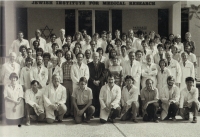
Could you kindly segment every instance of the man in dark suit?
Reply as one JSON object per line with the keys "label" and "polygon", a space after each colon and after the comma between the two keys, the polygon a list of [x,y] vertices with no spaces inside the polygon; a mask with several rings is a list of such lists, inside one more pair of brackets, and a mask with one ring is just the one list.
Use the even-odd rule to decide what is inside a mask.
{"label": "man in dark suit", "polygon": [[104,86],[104,78],[103,73],[105,69],[105,65],[99,61],[99,53],[95,52],[94,51],[92,58],[93,56],[93,62],[88,63],[88,67],[89,69],[90,75],[88,83],[88,87],[92,89],[93,95],[93,99],[92,103],[95,108],[95,112],[94,115],[95,117],[99,117],[100,111],[99,95],[101,87],[102,87],[103,84]]}

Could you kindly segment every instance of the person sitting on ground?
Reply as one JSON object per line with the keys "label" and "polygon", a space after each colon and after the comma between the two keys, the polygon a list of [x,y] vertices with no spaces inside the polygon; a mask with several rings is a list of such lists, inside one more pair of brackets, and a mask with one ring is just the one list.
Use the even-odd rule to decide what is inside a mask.
{"label": "person sitting on ground", "polygon": [[34,79],[31,83],[31,89],[26,90],[25,95],[25,99],[26,105],[25,103],[26,119],[26,125],[29,126],[30,124],[30,115],[36,115],[37,119],[38,122],[39,120],[39,122],[43,120],[44,120],[45,116],[44,110],[43,97],[43,93],[39,88],[38,90],[39,82],[35,80]]}
{"label": "person sitting on ground", "polygon": [[[74,90],[72,94],[72,100],[74,107],[74,118],[76,123],[78,124],[82,123],[83,120],[83,118],[86,123],[89,123],[90,121],[90,119],[95,111],[95,107],[92,105],[92,101],[93,97],[92,90],[88,87],[87,86],[87,82],[88,82],[86,78],[85,77],[81,77],[79,81],[79,86],[75,89]],[[84,119],[84,113],[86,113],[86,118]]]}

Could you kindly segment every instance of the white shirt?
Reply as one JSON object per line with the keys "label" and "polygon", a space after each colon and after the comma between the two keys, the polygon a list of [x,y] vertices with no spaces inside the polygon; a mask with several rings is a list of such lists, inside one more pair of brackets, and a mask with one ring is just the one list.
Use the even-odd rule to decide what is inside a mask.
{"label": "white shirt", "polygon": [[[33,107],[35,105],[39,107],[40,107],[41,111],[42,109],[44,113],[43,95],[43,92],[42,91],[38,89],[37,93],[35,94],[32,89],[28,89],[27,91],[26,89],[25,96],[25,102],[31,106]],[[36,113],[37,115],[37,112]]]}
{"label": "white shirt", "polygon": [[[38,42],[40,42],[40,46],[38,46],[44,50],[46,49],[44,48],[46,44],[46,40],[44,38],[40,37],[39,36],[40,41]],[[33,42],[37,39],[35,37],[31,39],[30,42],[30,48],[34,49]]]}
{"label": "white shirt", "polygon": [[[73,41],[70,48],[71,50],[72,52],[74,48],[76,43],[77,43],[77,41]],[[81,42],[80,40],[81,48],[84,44],[85,46],[85,41],[83,39]]]}
{"label": "white shirt", "polygon": [[106,57],[102,56],[100,60],[101,63],[105,63],[106,59]]}
{"label": "white shirt", "polygon": [[26,89],[30,89],[31,88],[31,84],[29,83],[31,83],[30,76],[30,72],[32,68],[30,67],[31,68],[25,67],[24,66],[21,70],[20,77],[20,84],[25,86]]}
{"label": "white shirt", "polygon": [[[20,104],[16,106],[16,112],[13,112],[13,109],[15,105],[15,103],[5,100],[5,110],[6,118],[9,119],[18,119],[23,117],[24,115],[24,103],[22,99],[20,103]],[[21,85],[17,84],[16,83],[14,90],[10,84],[9,84],[5,86],[4,93],[4,98],[8,97],[15,101],[19,100],[18,99],[18,98],[22,98],[24,97],[24,93]]]}
{"label": "white shirt", "polygon": [[49,53],[52,54],[53,53],[52,48],[52,42],[47,43],[44,47],[44,51]]}
{"label": "white shirt", "polygon": [[184,52],[184,48],[183,43],[179,42],[179,44],[175,43],[175,45],[177,48],[178,49],[177,52],[180,53]]}
{"label": "white shirt", "polygon": [[161,94],[161,98],[162,102],[169,102],[167,101],[172,100],[175,104],[175,102],[179,102],[180,95],[180,91],[178,87],[175,85],[174,84],[170,90],[167,84],[165,87],[164,86]]}
{"label": "white shirt", "polygon": [[143,51],[143,46],[142,48],[141,41],[142,43],[143,39],[138,39],[140,38],[136,39],[134,43],[133,42],[134,48],[135,46],[137,50],[139,50]]}
{"label": "white shirt", "polygon": [[84,43],[86,44],[82,46],[82,53],[86,53],[84,52],[89,49],[90,51],[91,47],[90,44]]}
{"label": "white shirt", "polygon": [[178,63],[179,62],[173,59],[171,59],[169,67],[168,65],[167,68],[171,71],[171,75],[175,78],[175,82],[177,83],[181,83],[181,76],[182,74],[180,64]]}
{"label": "white shirt", "polygon": [[48,79],[48,69],[42,65],[41,64],[41,68],[39,72],[38,71],[38,67],[36,66],[37,67],[32,67],[32,70],[30,72],[30,79],[31,81],[36,80],[41,84],[42,88],[45,87]]}
{"label": "white shirt", "polygon": [[187,59],[193,63],[198,61],[197,60],[197,59],[195,54],[192,53],[188,54],[187,58],[188,57]]}
{"label": "white shirt", "polygon": [[53,72],[53,68],[50,68],[49,71],[49,82],[52,82],[52,77],[54,74],[58,74],[56,75],[60,76],[60,81],[61,79],[60,83],[63,83],[63,73],[62,68],[57,65],[54,70]]}
{"label": "white shirt", "polygon": [[20,54],[19,50],[20,46],[24,45],[28,48],[30,48],[28,40],[24,39],[21,40],[23,41],[19,41],[19,39],[15,39],[17,40],[14,40],[10,47],[9,52],[9,53],[14,52],[18,55]]}
{"label": "white shirt", "polygon": [[129,59],[126,63],[126,66],[122,69],[124,69],[124,75],[122,76],[126,77],[127,75],[131,75],[135,80],[140,79],[141,73],[141,67],[139,62],[135,60],[133,62],[131,67],[130,65],[130,61]]}
{"label": "white shirt", "polygon": [[126,61],[130,60],[129,59],[128,54],[126,54],[124,58],[121,54],[121,56],[119,56],[119,58],[121,61],[122,67],[125,67],[126,65]]}
{"label": "white shirt", "polygon": [[5,86],[6,84],[10,83],[10,79],[9,78],[10,74],[14,72],[19,76],[20,72],[20,65],[18,63],[14,62],[12,67],[12,64],[9,62],[7,62],[2,65],[1,76],[2,81]]}
{"label": "white shirt", "polygon": [[189,92],[187,88],[187,87],[183,89],[180,94],[180,104],[179,108],[183,108],[185,103],[188,102],[189,103],[189,107],[191,107],[193,101],[200,103],[199,102],[198,100],[199,94],[198,88],[194,87],[193,86]]}
{"label": "white shirt", "polygon": [[59,45],[59,49],[62,49],[62,46],[67,43],[65,38],[64,38],[62,43],[60,36],[59,38],[57,38],[55,42]]}
{"label": "white shirt", "polygon": [[86,59],[86,57],[85,57],[82,62],[86,64],[86,65],[91,62],[94,60],[90,58],[88,59]]}
{"label": "white shirt", "polygon": [[[159,53],[156,53],[154,56],[154,63],[158,65],[159,65],[159,62],[161,58],[160,57]],[[165,54],[164,52],[162,55],[163,59],[166,59]]]}
{"label": "white shirt", "polygon": [[130,90],[128,92],[127,86],[124,86],[122,90],[121,101],[123,107],[125,104],[130,105],[133,103],[131,102],[137,102],[138,101],[139,91],[139,90],[136,86],[132,85],[130,86],[132,86]]}
{"label": "white shirt", "polygon": [[82,62],[81,66],[79,67],[80,66],[76,63],[74,63],[71,67],[71,76],[73,83],[77,84],[79,81],[81,77],[86,77],[87,81],[89,78],[89,69],[87,65]]}

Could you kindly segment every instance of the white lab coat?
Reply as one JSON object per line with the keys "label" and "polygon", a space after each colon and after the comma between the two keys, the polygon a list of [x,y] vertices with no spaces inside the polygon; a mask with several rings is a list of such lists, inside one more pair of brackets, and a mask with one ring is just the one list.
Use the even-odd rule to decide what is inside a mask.
{"label": "white lab coat", "polygon": [[[10,62],[6,62],[8,63],[5,63],[2,65],[1,76],[3,84],[6,85],[9,83],[10,83],[10,79],[9,78],[10,74],[15,72],[19,77],[20,71],[20,65],[19,64],[15,62],[13,63],[14,65],[14,67],[12,67]],[[18,80],[17,82],[19,82]]]}
{"label": "white lab coat", "polygon": [[159,100],[161,97],[161,95],[163,91],[163,87],[167,86],[167,77],[171,75],[171,73],[169,69],[165,67],[163,73],[161,73],[161,69],[158,70],[157,79],[157,85],[159,96]]}
{"label": "white lab coat", "polygon": [[41,85],[43,89],[46,85],[48,78],[48,69],[46,68],[42,65],[40,71],[38,75],[38,68],[37,67],[33,67],[31,71],[30,72],[30,79],[31,81],[36,80],[41,84]]}
{"label": "white lab coat", "polygon": [[52,81],[52,77],[55,73],[56,74],[60,76],[60,81],[61,79],[60,83],[63,83],[63,75],[62,68],[57,65],[55,68],[54,72],[52,74],[53,68],[50,68],[49,71],[49,80],[50,84]]}
{"label": "white lab coat", "polygon": [[[5,108],[6,118],[9,119],[18,119],[23,117],[24,115],[24,103],[22,99],[20,103],[20,104],[16,106],[16,112],[13,112],[13,109],[15,105],[15,103],[5,100]],[[5,86],[4,93],[4,98],[7,97],[8,97],[16,101],[19,99],[17,98],[24,98],[24,93],[21,85],[20,84],[16,84],[14,90],[10,84],[9,84]]]}
{"label": "white lab coat", "polygon": [[[44,48],[46,44],[46,40],[44,38],[40,37],[39,36],[40,41],[39,39],[40,45],[39,47],[43,49],[44,50],[46,49]],[[30,48],[34,49],[33,42],[37,39],[35,37],[31,39],[30,42]]]}
{"label": "white lab coat", "polygon": [[184,89],[186,86],[185,80],[187,77],[191,77],[195,78],[194,64],[188,60],[187,60],[184,67],[183,62],[180,62],[180,65],[182,73],[181,79],[180,90]]}
{"label": "white lab coat", "polygon": [[[43,97],[43,93],[39,88],[36,94],[31,90],[33,89],[28,89],[27,91],[26,89],[25,96],[25,102],[31,106],[33,107],[35,105],[39,107],[43,112],[44,114],[44,104]],[[38,111],[35,111],[36,114],[39,115]]]}
{"label": "white lab coat", "polygon": [[110,108],[111,111],[111,108],[117,109],[115,108],[119,107],[119,105],[121,97],[121,88],[117,85],[115,83],[113,87],[111,91],[108,85],[109,84],[107,84],[103,86],[100,91],[99,100],[101,106],[100,113],[100,118],[106,120],[107,122],[108,117],[110,113],[111,112],[107,112],[103,109],[106,107]]}
{"label": "white lab coat", "polygon": [[[159,53],[156,53],[154,56],[154,63],[158,65],[159,65],[160,57]],[[165,54],[164,52],[163,55],[163,59],[166,59]]]}
{"label": "white lab coat", "polygon": [[136,47],[137,50],[141,50],[142,52],[143,48],[141,44],[141,43],[143,40],[142,38],[142,40],[138,38],[138,40],[137,38],[133,44],[135,48]]}
{"label": "white lab coat", "polygon": [[67,43],[65,37],[62,43],[60,36],[59,38],[57,38],[55,42],[59,45],[59,49],[62,49],[62,46]]}
{"label": "white lab coat", "polygon": [[177,83],[181,83],[181,76],[182,74],[180,64],[178,63],[179,62],[173,59],[171,59],[169,67],[168,65],[167,68],[171,71],[171,75],[175,78],[175,82]]}
{"label": "white lab coat", "polygon": [[157,67],[158,66],[154,63],[151,63],[150,67],[149,65],[146,64],[148,63],[145,63],[143,64],[141,70],[142,68],[142,78],[141,82],[142,88],[146,87],[146,80],[150,78],[151,79],[154,81],[153,86],[156,87],[157,85],[157,77],[156,77],[158,72]]}
{"label": "white lab coat", "polygon": [[88,81],[89,77],[89,69],[87,65],[83,63],[81,64],[80,69],[77,63],[74,63],[71,67],[71,78],[73,82],[73,90],[78,87],[78,83],[81,77],[85,77]]}
{"label": "white lab coat", "polygon": [[19,50],[20,46],[24,45],[25,46],[28,48],[30,48],[28,40],[24,39],[23,38],[21,42],[17,39],[15,40],[14,40],[10,47],[9,52],[9,53],[14,52],[18,55],[20,55],[20,54]]}
{"label": "white lab coat", "polygon": [[53,85],[54,84],[50,84],[46,86],[44,92],[44,105],[46,114],[46,118],[54,119],[55,121],[55,117],[54,112],[49,106],[49,105],[57,103],[61,104],[65,104],[67,96],[66,89],[65,87],[60,84],[59,85],[55,91],[55,89]]}
{"label": "white lab coat", "polygon": [[52,54],[53,53],[52,48],[52,42],[47,43],[44,47],[44,51],[49,53]]}
{"label": "white lab coat", "polygon": [[131,68],[130,64],[130,60],[126,62],[126,66],[124,66],[123,71],[123,76],[126,77],[127,75],[131,75],[134,79],[135,80],[134,84],[139,90],[140,88],[140,84],[141,70],[141,66],[139,62],[135,60],[134,60]]}
{"label": "white lab coat", "polygon": [[24,66],[21,70],[20,77],[20,84],[23,85],[24,85],[25,89],[30,89],[31,87],[30,72],[32,68],[30,67],[31,68],[25,67]]}

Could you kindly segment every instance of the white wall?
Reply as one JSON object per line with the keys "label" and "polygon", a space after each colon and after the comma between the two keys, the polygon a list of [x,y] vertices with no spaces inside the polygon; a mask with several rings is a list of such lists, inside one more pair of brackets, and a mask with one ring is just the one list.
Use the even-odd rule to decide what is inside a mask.
{"label": "white wall", "polygon": [[158,10],[156,9],[135,9],[131,10],[122,10],[122,31],[127,33],[129,29],[133,29],[133,26],[147,26],[147,32],[152,31],[150,30],[154,30],[157,34],[158,30]]}
{"label": "white wall", "polygon": [[[48,9],[32,8],[28,8],[28,37],[29,41],[32,37],[35,37],[34,33],[36,29],[44,29],[46,25],[51,29],[53,29],[52,33],[55,33],[59,38],[59,30],[62,28],[66,29],[65,28],[65,10],[63,9]],[[50,32],[46,32],[47,34]],[[50,39],[46,40],[49,41],[49,40]]]}

